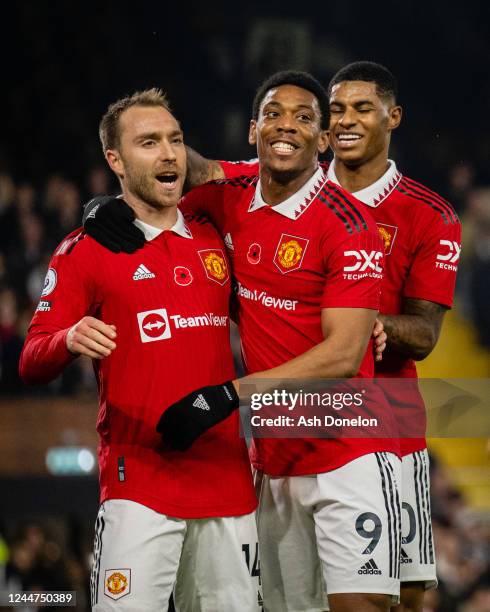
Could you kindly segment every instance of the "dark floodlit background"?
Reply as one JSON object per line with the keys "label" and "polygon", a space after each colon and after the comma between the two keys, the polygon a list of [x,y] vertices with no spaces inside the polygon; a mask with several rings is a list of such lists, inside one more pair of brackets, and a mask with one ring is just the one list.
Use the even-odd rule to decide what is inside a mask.
{"label": "dark floodlit background", "polygon": [[[79,359],[59,380],[43,389],[26,389],[17,378],[17,361],[27,326],[38,299],[50,253],[63,236],[79,225],[82,203],[93,195],[118,189],[102,158],[97,132],[98,122],[108,104],[124,94],[155,85],[167,90],[175,113],[182,122],[187,142],[211,158],[237,159],[255,156],[246,141],[251,102],[256,86],[272,72],[286,68],[305,69],[316,75],[325,85],[337,69],[356,58],[384,62],[397,76],[405,120],[393,137],[392,154],[402,172],[432,187],[453,203],[464,222],[463,254],[455,308],[447,317],[439,346],[420,368],[422,376],[486,378],[490,373],[490,177],[488,173],[489,41],[487,3],[468,0],[458,3],[430,2],[261,2],[182,2],[178,3],[66,2],[14,2],[2,8],[1,55],[0,220],[0,588],[77,589],[80,610],[87,609],[87,588],[97,490],[94,382],[90,363]],[[477,612],[490,609],[488,581],[490,535],[487,440],[432,440],[432,508],[441,588],[427,597],[427,610]]]}

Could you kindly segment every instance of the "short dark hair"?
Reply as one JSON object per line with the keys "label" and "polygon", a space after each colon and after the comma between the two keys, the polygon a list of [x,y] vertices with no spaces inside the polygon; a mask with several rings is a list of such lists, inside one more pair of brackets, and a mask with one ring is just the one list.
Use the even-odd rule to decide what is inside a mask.
{"label": "short dark hair", "polygon": [[283,85],[292,85],[306,90],[312,93],[317,99],[321,114],[321,125],[322,129],[327,129],[329,124],[330,114],[328,99],[327,93],[322,85],[310,74],[306,72],[289,70],[275,73],[265,80],[259,87],[256,92],[253,102],[252,116],[256,121],[258,118],[261,104],[268,91]]}
{"label": "short dark hair", "polygon": [[395,77],[386,67],[378,63],[367,61],[358,61],[349,64],[342,68],[334,75],[329,84],[328,89],[328,97],[330,98],[333,86],[341,82],[348,81],[362,81],[375,83],[378,96],[382,98],[392,97],[396,101],[398,91]]}

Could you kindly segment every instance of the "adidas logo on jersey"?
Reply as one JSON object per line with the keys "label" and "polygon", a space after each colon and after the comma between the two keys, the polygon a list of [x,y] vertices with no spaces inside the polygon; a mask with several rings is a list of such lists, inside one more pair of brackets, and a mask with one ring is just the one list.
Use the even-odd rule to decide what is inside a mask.
{"label": "adidas logo on jersey", "polygon": [[379,575],[382,573],[377,566],[374,561],[374,560],[371,559],[366,563],[358,570],[358,574],[368,574],[372,575],[374,574]]}
{"label": "adidas logo on jersey", "polygon": [[133,278],[135,281],[152,278],[155,278],[155,274],[150,271],[147,267],[142,264],[140,264],[134,273]]}
{"label": "adidas logo on jersey", "polygon": [[403,548],[401,550],[401,554],[400,563],[404,564],[413,562],[412,557],[411,559]]}
{"label": "adidas logo on jersey", "polygon": [[224,238],[224,243],[228,250],[234,250],[234,247],[231,235],[230,233],[227,233]]}
{"label": "adidas logo on jersey", "polygon": [[192,405],[197,408],[208,411],[210,410],[210,406],[209,405],[202,394],[199,394],[195,400]]}

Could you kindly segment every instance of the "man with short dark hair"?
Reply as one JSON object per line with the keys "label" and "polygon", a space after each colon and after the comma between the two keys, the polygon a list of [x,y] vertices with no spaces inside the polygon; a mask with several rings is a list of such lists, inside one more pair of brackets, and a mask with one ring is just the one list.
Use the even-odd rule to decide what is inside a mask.
{"label": "man with short dark hair", "polygon": [[186,154],[182,131],[160,90],[151,89],[115,102],[101,121],[100,135],[107,163],[118,177],[126,203],[124,220],[142,232],[141,250],[118,257],[78,229],[59,245],[51,261],[39,305],[29,328],[20,363],[21,376],[28,383],[49,382],[80,354],[93,358],[98,382],[100,407],[98,422],[101,505],[97,519],[91,587],[93,611],[117,610],[159,612],[166,609],[173,589],[176,609],[183,612],[258,612],[259,604],[258,546],[254,512],[256,503],[246,445],[239,435],[237,412],[201,436],[185,455],[165,445],[155,429],[165,408],[196,387],[217,384],[235,376],[229,338],[230,273],[222,241],[208,220],[184,215],[177,209],[186,173]]}
{"label": "man with short dark hair", "polygon": [[[331,181],[342,186],[364,204],[374,218],[384,243],[386,261],[380,315],[388,336],[388,348],[383,360],[376,363],[376,377],[408,379],[417,377],[415,361],[423,359],[432,351],[438,339],[445,312],[452,304],[461,240],[461,226],[451,205],[435,192],[401,174],[388,156],[391,134],[401,121],[402,110],[397,101],[397,86],[395,78],[387,68],[374,62],[362,61],[347,65],[334,75],[328,87],[331,115],[329,141],[335,156],[331,165],[323,164]],[[425,420],[425,410],[418,388],[402,383],[397,391],[393,384],[385,385],[385,391],[395,409],[401,426],[402,476],[402,491],[401,608],[405,612],[418,612],[422,611],[424,590],[437,584],[430,517],[429,470],[425,438],[412,438],[416,421],[423,432]],[[257,159],[246,162],[221,162],[205,159],[190,150],[190,172],[192,180],[198,181],[256,174],[258,168]]]}
{"label": "man with short dark hair", "polygon": [[[376,365],[376,377],[417,378],[415,361],[423,359],[432,351],[438,339],[445,312],[452,304],[461,244],[461,226],[452,206],[440,196],[423,185],[401,174],[388,156],[391,133],[400,123],[402,111],[397,102],[397,88],[395,79],[389,70],[379,64],[363,61],[350,64],[339,71],[332,79],[328,87],[330,102],[330,143],[335,157],[328,170],[328,178],[344,187],[368,207],[376,222],[385,244],[386,263],[380,315],[388,336],[388,347],[383,360]],[[402,492],[401,605],[398,609],[407,612],[422,612],[424,590],[437,584],[431,526],[428,458],[425,438],[413,438],[403,426],[401,433],[402,469]],[[403,417],[402,408],[414,420],[425,423],[424,402],[417,390],[407,395],[405,386],[385,388],[391,402]]]}
{"label": "man with short dark hair", "polygon": [[[318,155],[327,148],[328,100],[325,91],[313,77],[304,73],[283,72],[268,79],[259,90],[249,134],[249,143],[256,146],[260,162],[259,175],[204,185],[185,196],[181,207],[207,213],[224,237],[238,285],[239,323],[245,365],[254,378],[318,378],[371,377],[374,365],[369,341],[378,306],[382,268],[382,247],[376,227],[368,215],[361,213],[348,193],[328,180],[323,169],[318,167]],[[333,612],[351,610],[386,611],[399,592],[398,563],[400,513],[397,480],[400,464],[396,439],[360,438],[256,439],[252,459],[257,470],[264,472],[258,521],[260,535],[265,609],[273,611],[322,611],[329,605]],[[185,450],[213,423],[227,415],[239,405],[236,393],[227,399],[218,386],[199,388],[170,407],[159,426],[165,440]],[[392,416],[381,394],[368,399],[388,422]],[[346,272],[359,257],[365,257],[365,274],[350,274]],[[98,211],[86,228],[99,226]],[[208,411],[198,410],[205,402]]]}

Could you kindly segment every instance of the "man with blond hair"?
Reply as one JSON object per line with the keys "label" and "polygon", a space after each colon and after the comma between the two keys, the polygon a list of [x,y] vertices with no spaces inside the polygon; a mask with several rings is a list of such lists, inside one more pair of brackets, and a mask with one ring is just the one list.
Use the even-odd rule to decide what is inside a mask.
{"label": "man with blond hair", "polygon": [[182,131],[160,89],[150,89],[112,103],[100,124],[100,136],[106,160],[119,179],[130,218],[143,233],[146,242],[138,252],[117,256],[78,229],[65,238],[52,257],[39,304],[30,326],[20,363],[20,373],[27,383],[49,382],[80,354],[92,358],[98,381],[100,408],[98,420],[101,504],[97,520],[91,585],[93,610],[165,611],[172,589],[177,611],[251,612],[259,609],[258,548],[254,516],[256,503],[246,445],[238,432],[237,412],[200,437],[189,452],[182,453],[164,445],[156,427],[165,408],[193,389],[205,385],[215,385],[235,377],[229,337],[230,272],[223,245],[213,226],[206,219],[184,215],[177,209],[186,173],[186,154]]}

